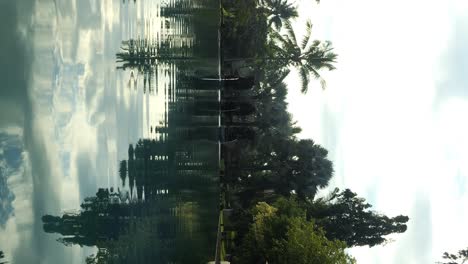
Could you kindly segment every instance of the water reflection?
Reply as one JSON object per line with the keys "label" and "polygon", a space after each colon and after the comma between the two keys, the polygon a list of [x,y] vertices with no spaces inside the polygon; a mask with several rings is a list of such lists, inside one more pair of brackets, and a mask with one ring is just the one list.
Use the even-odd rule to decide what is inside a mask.
{"label": "water reflection", "polygon": [[[218,86],[210,84],[209,90],[196,89],[195,82],[204,76],[218,77],[217,29],[218,21],[217,1],[131,1],[109,0],[99,2],[34,0],[1,4],[2,32],[7,39],[1,43],[2,50],[10,50],[10,56],[0,62],[1,69],[8,77],[0,90],[0,141],[1,145],[0,160],[0,247],[7,260],[17,263],[83,263],[86,256],[129,252],[123,263],[167,261],[185,262],[174,248],[193,248],[192,263],[208,260],[213,254],[216,231],[218,198],[218,140],[221,136],[217,108]],[[205,110],[199,107],[204,100],[214,103]],[[144,237],[152,229],[154,236]],[[126,252],[121,246],[128,245]]]}
{"label": "water reflection", "polygon": [[[143,138],[129,145],[126,159],[120,161],[118,168],[121,183],[117,190],[110,188],[99,188],[95,196],[85,198],[79,210],[56,216],[47,214],[42,217],[44,232],[61,234],[58,240],[65,245],[96,246],[100,249],[97,253],[89,257],[87,261],[101,261],[105,259],[114,263],[203,263],[212,259],[216,238],[219,192],[218,181],[219,154],[218,141],[224,137],[225,132],[219,125],[219,113],[224,111],[244,115],[252,111],[252,106],[234,101],[218,102],[220,84],[217,80],[218,64],[217,49],[217,12],[213,1],[184,1],[172,2],[165,6],[155,6],[145,1],[141,4],[158,7],[160,12],[156,12],[144,19],[143,34],[139,35],[132,31],[135,27],[129,26],[129,38],[121,41],[120,49],[116,54],[116,68],[122,71],[128,80],[127,87],[130,91],[142,92],[144,128]],[[179,253],[188,249],[192,254],[186,255]],[[207,38],[203,36],[216,36]]]}

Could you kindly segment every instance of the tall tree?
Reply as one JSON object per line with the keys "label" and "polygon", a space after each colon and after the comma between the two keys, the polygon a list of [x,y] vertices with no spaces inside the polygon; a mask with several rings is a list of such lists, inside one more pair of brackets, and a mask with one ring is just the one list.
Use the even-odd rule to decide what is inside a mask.
{"label": "tall tree", "polygon": [[316,223],[324,229],[328,239],[337,239],[346,242],[349,247],[366,245],[370,247],[382,244],[388,240],[384,236],[394,233],[402,233],[406,231],[407,227],[406,223],[409,219],[407,216],[401,215],[394,217],[389,217],[370,210],[372,206],[365,202],[364,198],[357,197],[357,194],[348,189],[340,192],[337,187],[327,199],[321,198],[311,202],[308,211],[308,217],[316,219]]}
{"label": "tall tree", "polygon": [[327,159],[328,151],[324,148],[311,140],[299,140],[296,145],[296,155],[293,157],[297,165],[297,170],[292,171],[293,180],[295,181],[294,189],[300,199],[304,200],[308,198],[312,200],[315,195],[318,188],[323,188],[327,186],[333,174],[332,162]]}
{"label": "tall tree", "polygon": [[278,32],[271,33],[271,37],[270,46],[274,55],[274,60],[280,61],[284,67],[292,66],[297,68],[299,71],[301,79],[301,92],[306,93],[309,85],[311,75],[315,79],[319,80],[323,89],[326,87],[326,83],[320,74],[319,71],[323,69],[331,70],[335,69],[334,63],[336,63],[337,55],[333,51],[332,45],[330,41],[311,40],[312,26],[311,22],[309,20],[306,24],[306,32],[301,42],[299,42],[290,22],[285,22],[285,34],[281,34]]}
{"label": "tall tree", "polygon": [[267,164],[271,164],[275,167],[270,178],[273,182],[273,186],[277,193],[288,196],[292,192],[296,192],[300,200],[313,199],[318,188],[326,187],[333,174],[332,162],[327,157],[328,152],[322,147],[311,140],[294,140],[276,140],[273,147],[273,152],[270,153],[270,161],[266,161]]}
{"label": "tall tree", "polygon": [[326,187],[333,174],[332,162],[327,157],[328,151],[311,140],[307,140],[285,139],[277,138],[273,136],[263,137],[263,141],[257,149],[261,151],[253,154],[255,156],[247,157],[245,162],[239,165],[241,170],[249,172],[248,176],[242,184],[256,188],[262,189],[272,189],[278,194],[287,196],[295,192],[301,200],[309,200],[313,199],[318,188]]}

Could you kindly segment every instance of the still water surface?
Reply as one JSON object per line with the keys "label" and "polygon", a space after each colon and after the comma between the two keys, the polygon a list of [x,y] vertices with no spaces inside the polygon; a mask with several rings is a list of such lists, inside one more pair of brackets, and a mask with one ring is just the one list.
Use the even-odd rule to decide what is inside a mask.
{"label": "still water surface", "polygon": [[[213,257],[215,248],[218,200],[219,195],[217,178],[219,149],[218,84],[200,78],[219,78],[218,47],[218,0],[205,0],[67,1],[36,0],[1,4],[2,59],[0,65],[5,78],[0,94],[0,246],[10,263],[84,263],[87,256],[105,251],[107,240],[117,241],[114,247],[140,239],[155,249],[149,254],[147,248],[127,254],[138,255],[140,263],[165,263],[170,261],[200,263]],[[156,235],[144,238],[148,230]],[[136,242],[136,248],[144,248]]]}

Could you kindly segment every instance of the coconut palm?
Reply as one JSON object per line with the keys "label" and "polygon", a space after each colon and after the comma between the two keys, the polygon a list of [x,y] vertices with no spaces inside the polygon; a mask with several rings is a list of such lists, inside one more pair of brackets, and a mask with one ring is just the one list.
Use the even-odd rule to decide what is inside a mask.
{"label": "coconut palm", "polygon": [[306,24],[306,32],[301,42],[298,41],[290,22],[285,22],[285,34],[281,34],[278,32],[272,32],[270,44],[276,60],[285,67],[292,66],[298,68],[301,79],[301,92],[306,94],[311,75],[315,79],[319,80],[323,89],[326,87],[326,83],[319,72],[322,69],[334,70],[337,56],[334,52],[330,41],[311,40],[312,25],[309,20]]}
{"label": "coconut palm", "polygon": [[283,24],[283,21],[293,18],[297,17],[298,13],[295,6],[289,3],[288,4],[288,0],[260,0],[259,3],[267,16],[269,28],[272,24],[277,30],[280,30]]}

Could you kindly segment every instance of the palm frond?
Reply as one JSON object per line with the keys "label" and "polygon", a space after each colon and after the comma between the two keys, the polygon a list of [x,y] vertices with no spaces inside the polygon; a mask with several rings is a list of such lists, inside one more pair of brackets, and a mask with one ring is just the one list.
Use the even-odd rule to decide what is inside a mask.
{"label": "palm frond", "polygon": [[317,70],[313,69],[310,70],[310,71],[315,79],[320,81],[321,87],[324,91],[325,90],[327,85],[325,79],[322,78],[322,77]]}
{"label": "palm frond", "polygon": [[304,50],[309,42],[311,36],[312,30],[312,24],[309,19],[306,23],[306,32],[303,38],[301,45],[301,49]]}
{"label": "palm frond", "polygon": [[288,53],[288,47],[290,47],[290,44],[287,39],[286,39],[277,32],[275,31],[274,31],[270,33],[271,40],[270,45],[271,50],[275,52],[276,53],[276,57],[284,58],[289,56]]}
{"label": "palm frond", "polygon": [[282,20],[279,16],[275,16],[272,20],[272,22],[274,26],[276,29],[277,30],[279,31],[282,27]]}
{"label": "palm frond", "polygon": [[320,83],[323,91],[324,90],[327,88],[327,84],[325,79],[321,78],[320,81]]}
{"label": "palm frond", "polygon": [[286,46],[289,45],[288,41],[281,35],[276,31],[272,31],[270,34],[271,43],[273,47],[280,48],[281,50],[281,48]]}
{"label": "palm frond", "polygon": [[295,7],[290,4],[288,5],[283,6],[278,9],[278,14],[281,15],[282,18],[287,20],[298,17],[298,13],[296,7]]}
{"label": "palm frond", "polygon": [[287,41],[281,34],[280,35],[278,31],[271,31],[270,36],[271,39],[274,40],[278,41],[284,45],[286,42],[287,44]]}
{"label": "palm frond", "polygon": [[312,73],[312,74],[315,80],[316,79],[320,79],[322,78],[318,71],[312,67],[307,67],[310,73]]}
{"label": "palm frond", "polygon": [[[281,54],[287,56],[289,56],[289,54],[296,52],[293,50],[294,46],[288,38],[281,35],[277,32],[272,32],[271,35],[271,37],[273,41],[273,45],[274,49],[278,51]],[[279,46],[274,43],[275,42],[276,42],[280,45]]]}
{"label": "palm frond", "polygon": [[284,79],[289,75],[290,71],[289,69],[285,69],[287,70],[282,70],[278,73],[277,77],[272,80],[270,86],[273,87],[277,86],[278,85],[283,82]]}
{"label": "palm frond", "polygon": [[285,24],[286,32],[287,39],[289,39],[291,43],[292,44],[296,46],[297,46],[298,43],[296,37],[295,33],[290,22],[288,21],[287,20]]}
{"label": "palm frond", "polygon": [[314,41],[303,49],[303,52],[304,56],[309,56],[311,54],[315,54],[321,49],[319,48],[321,43],[319,40],[314,40]]}
{"label": "palm frond", "polygon": [[336,62],[336,59],[338,55],[335,53],[331,51],[334,49],[326,49],[328,50],[324,51],[324,56],[322,56],[326,59],[331,62]]}
{"label": "palm frond", "polygon": [[277,0],[272,8],[274,10],[279,14],[280,14],[282,18],[287,19],[294,18],[298,16],[297,8],[290,3],[289,4],[287,0],[281,1],[282,0]]}
{"label": "palm frond", "polygon": [[305,94],[308,91],[309,77],[310,74],[307,68],[305,67],[301,67],[300,70],[301,84],[301,92]]}
{"label": "palm frond", "polygon": [[[303,58],[310,63],[320,68],[324,67],[329,69],[333,68],[334,70],[334,66],[332,64],[332,63],[336,63],[337,54],[331,51],[334,49],[329,47],[328,48],[324,50],[324,47],[321,45],[314,45],[319,42],[313,41],[317,43],[315,43],[307,48],[307,49],[303,54],[302,58]],[[328,64],[324,66],[320,65],[323,64]]]}
{"label": "palm frond", "polygon": [[330,71],[334,70],[337,68],[331,63],[324,63],[322,64],[323,68],[325,68]]}
{"label": "palm frond", "polygon": [[323,42],[319,40],[314,40],[313,42],[313,46],[317,47],[318,46]]}
{"label": "palm frond", "polygon": [[322,42],[324,46],[324,48],[328,48],[332,46],[332,41],[328,40]]}
{"label": "palm frond", "polygon": [[269,21],[268,26],[274,25],[277,30],[280,30],[282,26],[282,21],[294,18],[298,16],[297,8],[292,4],[287,2],[289,0],[259,0],[258,3],[259,7],[267,16]]}

